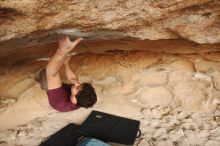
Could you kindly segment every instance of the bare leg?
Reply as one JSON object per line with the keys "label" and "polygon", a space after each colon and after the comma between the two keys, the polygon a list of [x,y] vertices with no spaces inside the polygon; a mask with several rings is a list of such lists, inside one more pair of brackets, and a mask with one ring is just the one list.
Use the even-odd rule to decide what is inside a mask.
{"label": "bare leg", "polygon": [[45,68],[42,68],[35,79],[36,81],[40,83],[41,87],[41,89],[46,90],[47,90],[48,87],[47,86],[46,70]]}

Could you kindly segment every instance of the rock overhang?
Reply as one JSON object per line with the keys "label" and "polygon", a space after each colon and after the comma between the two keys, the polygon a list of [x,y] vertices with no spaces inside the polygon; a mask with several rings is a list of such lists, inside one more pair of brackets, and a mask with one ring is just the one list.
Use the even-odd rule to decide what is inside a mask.
{"label": "rock overhang", "polygon": [[56,48],[57,35],[62,34],[69,35],[72,40],[78,37],[83,37],[84,41],[78,45],[75,51],[78,53],[108,53],[115,50],[148,50],[154,52],[158,52],[174,54],[186,54],[216,52],[220,50],[220,10],[220,0],[198,0],[192,1],[188,0],[164,1],[144,0],[134,1],[130,0],[102,1],[65,1],[61,0],[53,1],[44,0],[34,1],[12,1],[6,0],[0,2],[0,58],[1,64],[7,64],[9,58],[12,63],[20,61],[25,59],[50,57]]}
{"label": "rock overhang", "polygon": [[[69,27],[73,28],[77,28],[75,32],[77,34],[81,33],[77,29],[86,32],[91,33],[91,31],[95,31],[106,30],[126,34],[126,36],[137,38],[143,40],[147,39],[151,40],[168,39],[184,39],[199,43],[220,43],[220,38],[218,35],[220,32],[219,24],[220,16],[220,0],[202,0],[204,1],[196,0],[193,1],[189,0],[175,0],[159,1],[151,0],[147,1],[143,0],[135,1],[130,0],[102,1],[71,1],[67,0],[65,1],[61,0],[53,1],[49,0],[29,1],[24,0],[20,1],[12,1],[6,0],[0,2],[0,13],[1,17],[0,30],[1,34],[0,38],[0,42],[15,38],[27,36],[32,32],[41,31],[46,31],[59,28],[65,28]],[[116,33],[116,34],[112,33],[112,35],[119,35]]]}

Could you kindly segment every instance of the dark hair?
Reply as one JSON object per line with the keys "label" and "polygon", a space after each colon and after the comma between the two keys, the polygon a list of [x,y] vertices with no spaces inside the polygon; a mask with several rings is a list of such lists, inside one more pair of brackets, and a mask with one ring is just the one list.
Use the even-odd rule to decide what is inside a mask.
{"label": "dark hair", "polygon": [[78,106],[79,106],[87,108],[91,107],[95,104],[97,100],[97,96],[95,92],[95,90],[90,83],[82,83],[81,86],[82,84],[81,91],[80,89],[76,95],[77,105]]}

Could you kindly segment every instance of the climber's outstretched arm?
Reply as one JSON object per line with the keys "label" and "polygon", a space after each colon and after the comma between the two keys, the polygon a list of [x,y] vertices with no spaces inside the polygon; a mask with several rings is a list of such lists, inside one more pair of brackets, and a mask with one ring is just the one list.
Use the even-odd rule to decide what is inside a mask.
{"label": "climber's outstretched arm", "polygon": [[66,58],[64,62],[64,65],[66,73],[66,75],[69,81],[73,84],[80,84],[77,76],[72,70],[69,63],[71,58],[71,56],[70,56],[66,57]]}
{"label": "climber's outstretched arm", "polygon": [[59,71],[65,60],[65,58],[70,51],[74,49],[74,48],[82,39],[83,38],[79,38],[73,42],[71,41],[70,40],[68,36],[60,36],[58,40],[58,48],[57,50],[50,60],[47,66],[46,70],[47,82],[48,86],[48,90],[57,88],[61,87],[62,83],[59,75]]}

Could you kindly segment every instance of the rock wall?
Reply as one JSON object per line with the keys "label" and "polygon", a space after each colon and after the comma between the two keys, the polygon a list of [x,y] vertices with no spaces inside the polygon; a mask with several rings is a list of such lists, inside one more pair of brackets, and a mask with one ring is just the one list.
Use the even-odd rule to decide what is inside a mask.
{"label": "rock wall", "polygon": [[[142,137],[136,141],[135,145],[141,146],[156,145],[195,145],[218,146],[220,142],[219,114],[220,106],[220,8],[220,0],[110,0],[106,1],[94,0],[31,0],[1,0],[0,5],[0,145],[39,145],[40,141],[44,139],[68,123],[72,122],[79,124],[84,120],[91,110],[98,110],[141,121]],[[49,106],[46,93],[35,79],[41,67],[45,67],[50,57],[55,51],[57,46],[56,42],[58,34],[68,34],[72,40],[78,37],[85,38],[73,51],[79,54],[73,56],[71,60],[71,67],[77,74],[81,82],[91,82],[95,87],[98,97],[98,101],[92,109],[80,109],[74,112],[62,113],[57,112]],[[64,75],[63,68],[61,74],[63,82],[68,82]]]}
{"label": "rock wall", "polygon": [[[98,107],[105,111],[112,112],[120,107],[120,110],[124,109],[126,111],[129,109],[139,110],[147,108],[164,107],[172,107],[181,108],[185,111],[218,111],[220,103],[220,70],[219,53],[195,55],[174,55],[162,53],[158,53],[143,51],[116,51],[108,54],[90,54],[73,56],[71,61],[73,70],[77,73],[81,82],[90,82],[95,86],[99,99]],[[47,64],[46,58],[22,62],[11,68],[9,68],[2,73],[0,83],[1,102],[0,103],[2,112],[0,122],[2,128],[12,127],[19,124],[19,119],[24,123],[24,119],[17,117],[28,115],[27,122],[31,119],[47,113],[45,107],[49,108],[45,91],[41,91],[38,83],[34,80],[39,69]],[[64,81],[67,81],[62,70],[62,77]],[[18,120],[10,120],[14,118]],[[14,115],[13,117],[8,115]]]}
{"label": "rock wall", "polygon": [[94,0],[90,1],[86,0],[37,0],[33,1],[23,0],[5,0],[0,2],[0,42],[14,38],[26,36],[33,32],[51,30],[59,28],[66,28],[68,27],[75,28],[74,32],[79,31],[87,32],[90,31],[100,31],[104,30],[117,31],[127,36],[142,39],[156,40],[161,39],[178,39],[182,38],[199,43],[220,43],[220,30],[219,26],[220,22],[220,0],[165,0],[161,1],[155,0],[112,0],[106,1]]}
{"label": "rock wall", "polygon": [[[79,124],[87,117],[91,110],[98,110],[109,113],[125,117],[136,119],[141,121],[142,137],[136,141],[135,145],[141,146],[152,145],[174,145],[177,143],[180,145],[195,145],[218,146],[220,130],[219,125],[220,95],[220,70],[219,53],[212,53],[190,54],[182,55],[176,54],[158,53],[146,51],[113,51],[106,54],[79,54],[71,57],[71,67],[78,75],[81,82],[89,82],[93,84],[96,90],[98,97],[98,101],[92,109],[86,109],[82,108],[73,112],[61,113],[54,110],[49,106],[47,96],[44,90],[41,89],[39,83],[34,80],[40,68],[45,67],[49,58],[40,58],[18,62],[10,68],[1,68],[0,85],[1,100],[0,105],[0,138],[1,144],[10,145],[37,145],[44,139],[67,124],[71,122]],[[60,73],[63,81],[67,82],[63,68]]]}

